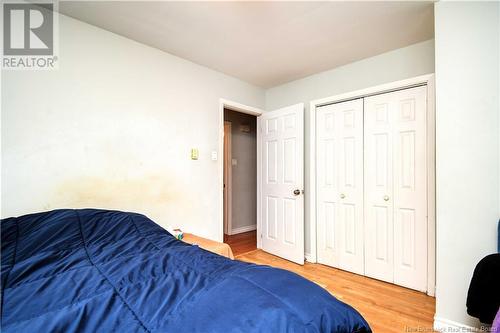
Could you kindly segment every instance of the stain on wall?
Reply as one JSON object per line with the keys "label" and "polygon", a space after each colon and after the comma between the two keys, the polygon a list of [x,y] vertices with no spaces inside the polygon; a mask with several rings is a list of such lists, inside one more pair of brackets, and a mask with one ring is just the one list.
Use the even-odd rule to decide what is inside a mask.
{"label": "stain on wall", "polygon": [[[211,161],[210,153],[219,148],[219,99],[224,98],[257,107],[264,105],[264,90],[236,79],[62,15],[59,17],[61,62],[57,71],[18,71],[2,72],[2,122],[1,217],[17,216],[49,209],[93,207],[134,211],[144,214],[163,226],[175,226],[208,238],[222,240],[222,190],[220,186],[218,161]],[[190,148],[199,148],[200,155],[198,161],[191,161]]]}
{"label": "stain on wall", "polygon": [[64,207],[75,208],[99,208],[117,210],[124,210],[142,213],[164,226],[179,226],[174,220],[164,220],[166,212],[175,212],[179,219],[183,219],[185,228],[190,228],[188,217],[192,216],[193,204],[189,197],[189,194],[182,190],[182,185],[175,178],[162,175],[147,175],[149,176],[115,179],[87,176],[66,180],[57,185],[52,195],[47,198],[47,204],[43,207],[47,210]]}

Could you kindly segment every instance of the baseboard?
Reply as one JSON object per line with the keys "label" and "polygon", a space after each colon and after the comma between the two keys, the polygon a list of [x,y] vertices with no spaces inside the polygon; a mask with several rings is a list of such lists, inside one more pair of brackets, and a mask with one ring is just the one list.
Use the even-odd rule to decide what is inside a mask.
{"label": "baseboard", "polygon": [[230,233],[230,235],[234,235],[237,234],[251,231],[256,230],[256,224],[253,225],[240,227],[238,228],[233,228]]}
{"label": "baseboard", "polygon": [[313,256],[313,254],[305,252],[304,254],[305,258],[305,262],[306,261],[310,263],[317,263],[317,259]]}
{"label": "baseboard", "polygon": [[433,326],[434,330],[441,332],[479,332],[478,328],[467,325],[454,321],[444,318],[438,317],[434,317],[434,324]]}

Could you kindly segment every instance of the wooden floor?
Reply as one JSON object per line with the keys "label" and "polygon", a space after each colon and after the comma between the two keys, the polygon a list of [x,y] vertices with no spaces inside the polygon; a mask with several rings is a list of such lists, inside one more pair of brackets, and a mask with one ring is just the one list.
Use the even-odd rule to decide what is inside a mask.
{"label": "wooden floor", "polygon": [[229,236],[228,241],[232,248],[237,260],[272,266],[292,271],[316,283],[327,290],[337,298],[349,304],[359,311],[369,323],[373,331],[377,333],[406,332],[432,332],[433,317],[435,312],[435,299],[422,293],[337,269],[319,264],[306,263],[302,266],[269,254],[261,250],[254,249],[249,251],[244,251],[251,248],[255,241],[255,232]]}
{"label": "wooden floor", "polygon": [[224,235],[224,242],[230,245],[234,255],[235,256],[252,251],[257,249],[256,244],[256,231],[252,231],[233,235]]}

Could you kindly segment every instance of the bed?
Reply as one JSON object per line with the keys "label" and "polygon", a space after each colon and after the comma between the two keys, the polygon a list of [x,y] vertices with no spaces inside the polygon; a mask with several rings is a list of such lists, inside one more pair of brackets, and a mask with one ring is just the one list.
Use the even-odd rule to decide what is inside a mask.
{"label": "bed", "polygon": [[250,332],[370,332],[369,325],[356,310],[335,298],[319,286],[289,271],[231,260],[177,240],[165,230],[143,215],[109,210],[83,209],[79,210],[58,210],[5,219],[1,223],[2,257],[1,280],[2,284],[1,321],[2,332]]}

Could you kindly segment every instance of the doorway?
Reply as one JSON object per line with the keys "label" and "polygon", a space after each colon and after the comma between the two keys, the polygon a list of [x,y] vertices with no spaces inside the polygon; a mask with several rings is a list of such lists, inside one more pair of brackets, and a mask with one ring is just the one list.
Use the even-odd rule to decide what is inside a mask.
{"label": "doorway", "polygon": [[257,246],[257,238],[256,234],[257,224],[257,116],[232,110],[224,107],[223,174],[223,217],[224,242],[230,245],[235,256],[255,250]]}

